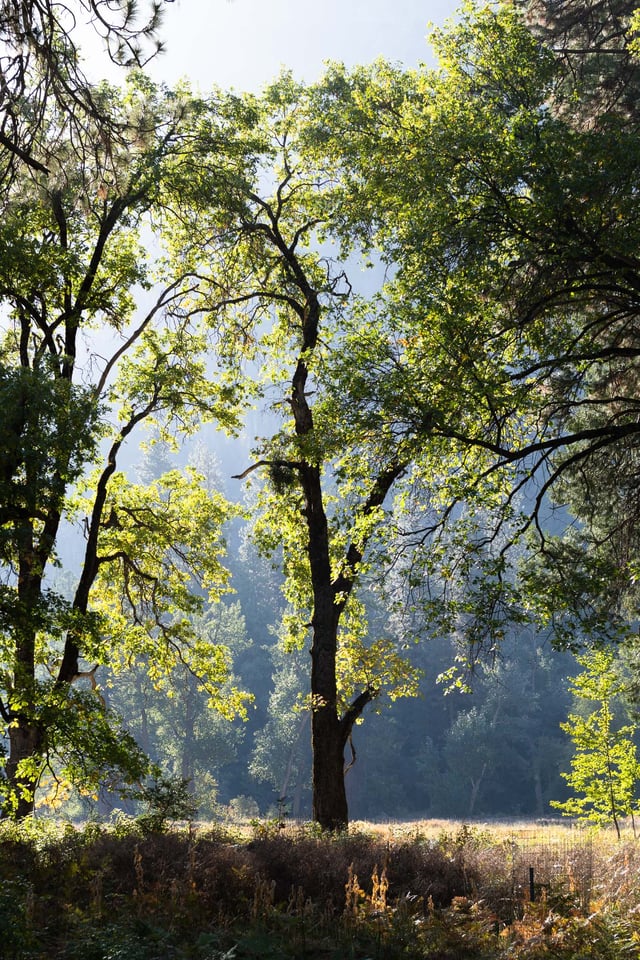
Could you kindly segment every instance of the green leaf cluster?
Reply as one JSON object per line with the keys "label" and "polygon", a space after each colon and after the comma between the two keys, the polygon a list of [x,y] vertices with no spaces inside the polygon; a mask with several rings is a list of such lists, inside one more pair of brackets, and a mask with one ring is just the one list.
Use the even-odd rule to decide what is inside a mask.
{"label": "green leaf cluster", "polygon": [[576,794],[565,801],[552,801],[551,805],[561,810],[564,814],[599,825],[613,824],[620,836],[621,819],[630,817],[634,820],[638,812],[638,787],[640,780],[640,764],[634,739],[636,728],[633,724],[621,724],[617,718],[619,707],[617,703],[624,689],[624,679],[615,668],[614,653],[610,650],[599,650],[577,659],[584,671],[571,681],[570,690],[585,713],[572,713],[561,727],[569,734],[575,750],[570,773],[561,774]]}

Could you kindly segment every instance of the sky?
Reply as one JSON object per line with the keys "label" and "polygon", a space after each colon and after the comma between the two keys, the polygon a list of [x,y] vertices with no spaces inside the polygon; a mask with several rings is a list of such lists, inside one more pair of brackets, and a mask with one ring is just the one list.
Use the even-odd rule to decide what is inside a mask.
{"label": "sky", "polygon": [[215,85],[238,90],[258,90],[276,76],[283,67],[290,68],[296,78],[310,82],[321,75],[324,60],[338,60],[350,65],[369,62],[380,56],[412,67],[421,62],[431,62],[426,38],[430,23],[440,25],[452,16],[459,4],[456,0],[176,0],[165,4],[165,20],[162,34],[167,51],[147,67],[153,77],[170,85],[187,76],[194,86],[205,92]]}

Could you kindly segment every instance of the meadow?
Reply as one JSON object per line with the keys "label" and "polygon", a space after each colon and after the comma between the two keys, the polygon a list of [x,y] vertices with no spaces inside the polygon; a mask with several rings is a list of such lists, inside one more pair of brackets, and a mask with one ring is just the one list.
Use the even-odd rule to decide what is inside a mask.
{"label": "meadow", "polygon": [[464,824],[441,820],[384,825],[355,822],[347,834],[321,835],[310,825],[281,824],[276,821],[229,826],[224,824],[176,825],[123,818],[111,824],[88,822],[81,827],[44,820],[20,824],[0,823],[0,925],[3,960],[248,960],[253,957],[268,960],[400,960],[539,960],[619,960],[640,955],[640,853],[630,831],[619,843],[609,831],[592,832],[554,824]]}

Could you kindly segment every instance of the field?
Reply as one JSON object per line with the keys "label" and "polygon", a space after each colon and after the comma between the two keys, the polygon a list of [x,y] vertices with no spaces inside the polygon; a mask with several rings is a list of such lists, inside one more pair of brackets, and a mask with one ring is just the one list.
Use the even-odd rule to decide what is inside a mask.
{"label": "field", "polygon": [[382,825],[355,823],[347,835],[321,836],[311,826],[256,822],[242,826],[209,825],[159,828],[125,818],[111,825],[88,823],[81,828],[44,821],[22,826],[0,823],[0,925],[3,960],[249,960],[301,960],[427,958],[434,960],[596,960],[618,960],[640,956],[640,855],[631,835],[619,843],[607,832],[594,833],[553,824],[460,824],[441,820]]}

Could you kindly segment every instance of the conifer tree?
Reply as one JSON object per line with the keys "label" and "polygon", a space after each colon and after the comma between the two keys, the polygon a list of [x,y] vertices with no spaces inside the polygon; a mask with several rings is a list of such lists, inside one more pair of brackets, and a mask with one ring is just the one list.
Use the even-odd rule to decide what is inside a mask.
{"label": "conifer tree", "polygon": [[[559,89],[566,99],[564,110],[591,122],[609,112],[619,113],[638,121],[638,95],[640,87],[638,64],[633,49],[634,30],[633,17],[637,4],[632,0],[564,0],[560,3],[549,0],[516,0],[516,5],[523,9],[526,21],[536,35],[563,62],[563,75]],[[577,99],[572,93],[577,87],[582,91]]]}

